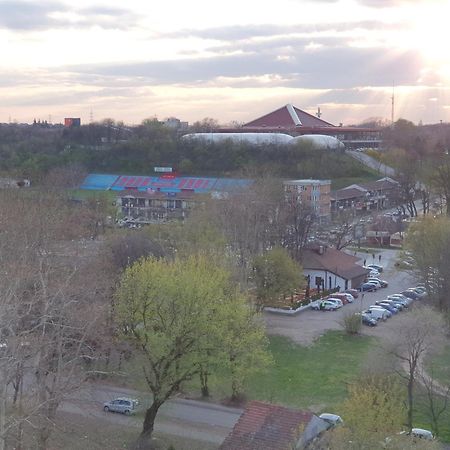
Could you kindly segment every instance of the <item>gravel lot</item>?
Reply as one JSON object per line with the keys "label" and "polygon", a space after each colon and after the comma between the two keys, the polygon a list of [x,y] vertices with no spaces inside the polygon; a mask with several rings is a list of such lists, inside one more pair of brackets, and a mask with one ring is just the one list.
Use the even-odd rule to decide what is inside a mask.
{"label": "gravel lot", "polygon": [[[378,263],[378,255],[382,254],[381,263],[385,268],[380,277],[389,282],[389,286],[372,293],[366,292],[362,298],[361,294],[353,304],[347,304],[336,312],[306,310],[294,316],[288,316],[271,313],[265,313],[266,326],[269,334],[285,336],[302,345],[311,345],[315,339],[329,330],[342,329],[340,322],[345,314],[351,311],[360,311],[366,308],[377,300],[382,300],[388,295],[399,292],[414,285],[415,281],[411,274],[397,270],[394,265],[398,254],[397,250],[383,250],[376,254],[375,262]],[[363,334],[379,336],[392,332],[405,312],[400,313],[375,327],[363,326]],[[369,265],[372,261],[372,254],[360,253],[361,265],[365,258]]]}

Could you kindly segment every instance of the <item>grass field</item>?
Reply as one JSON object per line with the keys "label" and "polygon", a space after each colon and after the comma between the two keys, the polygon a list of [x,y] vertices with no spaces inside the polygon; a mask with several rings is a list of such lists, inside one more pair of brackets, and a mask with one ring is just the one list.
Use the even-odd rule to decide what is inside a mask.
{"label": "grass field", "polygon": [[[275,363],[264,372],[255,374],[246,382],[245,393],[248,399],[258,399],[293,406],[321,410],[325,408],[331,408],[343,400],[346,395],[346,383],[359,375],[361,368],[367,357],[373,338],[365,337],[350,337],[341,332],[331,331],[318,339],[312,347],[304,347],[296,344],[286,338],[275,336],[270,337],[270,349]],[[212,374],[209,379],[210,390],[213,401],[220,402],[230,396],[231,390],[229,377],[226,373]],[[140,363],[136,360],[127,362],[128,381],[129,385],[140,390],[146,390],[143,380]],[[187,396],[197,399],[200,395],[199,381],[195,379],[184,385],[184,391]]]}

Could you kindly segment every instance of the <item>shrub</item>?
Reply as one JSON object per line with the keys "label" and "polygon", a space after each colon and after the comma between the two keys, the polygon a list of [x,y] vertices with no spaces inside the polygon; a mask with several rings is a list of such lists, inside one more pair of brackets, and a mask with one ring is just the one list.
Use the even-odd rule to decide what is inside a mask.
{"label": "shrub", "polygon": [[343,318],[341,322],[341,324],[347,334],[351,335],[355,335],[360,333],[362,325],[361,317],[357,314],[353,313],[347,313]]}

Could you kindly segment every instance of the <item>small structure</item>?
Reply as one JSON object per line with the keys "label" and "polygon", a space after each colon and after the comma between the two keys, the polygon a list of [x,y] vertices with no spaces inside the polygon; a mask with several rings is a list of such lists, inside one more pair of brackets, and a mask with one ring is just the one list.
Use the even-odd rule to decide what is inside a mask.
{"label": "small structure", "polygon": [[303,258],[302,262],[305,275],[309,283],[309,288],[316,288],[320,290],[330,290],[339,287],[343,289],[354,288],[358,288],[364,281],[369,271],[357,263],[359,259],[344,252],[321,244],[315,244],[303,250]]}
{"label": "small structure", "polygon": [[79,118],[65,118],[64,121],[64,127],[68,128],[79,127],[81,126],[81,119]]}
{"label": "small structure", "polygon": [[306,444],[328,428],[327,423],[309,411],[303,411],[257,401],[250,401],[231,432],[219,448],[219,450],[287,450],[304,448]]}

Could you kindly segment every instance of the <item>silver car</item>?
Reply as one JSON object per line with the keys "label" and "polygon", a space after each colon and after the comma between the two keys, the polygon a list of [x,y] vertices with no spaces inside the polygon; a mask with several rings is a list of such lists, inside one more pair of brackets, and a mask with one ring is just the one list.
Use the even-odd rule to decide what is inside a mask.
{"label": "silver car", "polygon": [[106,412],[116,412],[121,413],[126,415],[135,414],[138,403],[138,400],[129,398],[117,398],[113,400],[104,403],[103,410]]}

